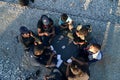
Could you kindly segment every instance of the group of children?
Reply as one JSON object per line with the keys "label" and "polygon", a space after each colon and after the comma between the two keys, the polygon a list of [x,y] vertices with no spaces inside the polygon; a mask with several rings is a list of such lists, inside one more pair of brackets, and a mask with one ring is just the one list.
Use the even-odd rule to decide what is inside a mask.
{"label": "group of children", "polygon": [[[45,80],[89,80],[89,75],[90,77],[89,70],[89,65],[94,62],[98,61],[102,59],[102,55],[101,50],[100,52],[101,47],[99,44],[95,43],[91,43],[89,36],[92,30],[91,26],[89,25],[81,25],[79,24],[75,29],[73,26],[73,21],[67,14],[63,13],[60,18],[58,24],[60,26],[56,27],[55,28],[54,23],[52,19],[46,15],[42,15],[37,25],[37,34],[36,34],[30,30],[28,30],[28,28],[24,26],[21,26],[19,30],[20,30],[20,34],[19,38],[20,42],[24,45],[24,48],[25,52],[30,53],[28,52],[33,52],[34,59],[38,62],[43,65],[45,65],[46,68],[48,68],[52,69],[50,74],[45,76],[44,79]],[[52,40],[53,40],[55,36],[59,35],[60,34],[64,35],[64,37],[67,37],[72,40],[74,44],[79,46],[79,53],[77,57],[72,57],[66,61],[64,61],[61,59],[61,55],[57,53],[54,49],[52,45]]]}

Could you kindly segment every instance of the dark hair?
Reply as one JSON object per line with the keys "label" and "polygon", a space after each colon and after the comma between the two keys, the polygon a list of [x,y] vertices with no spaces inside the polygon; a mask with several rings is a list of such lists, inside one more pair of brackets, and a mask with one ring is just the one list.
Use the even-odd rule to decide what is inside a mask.
{"label": "dark hair", "polygon": [[101,49],[101,45],[97,43],[92,43],[91,45],[95,47],[100,50]]}
{"label": "dark hair", "polygon": [[[36,51],[40,51],[39,52],[44,50],[44,46],[41,44],[37,45],[35,45],[34,48],[34,55]],[[41,52],[41,54],[42,54],[42,53]]]}
{"label": "dark hair", "polygon": [[30,33],[29,32],[31,31],[29,30],[28,29],[28,28],[24,26],[22,26],[19,28],[20,34]]}
{"label": "dark hair", "polygon": [[61,19],[65,22],[66,21],[68,17],[66,13],[64,13],[61,15]]}
{"label": "dark hair", "polygon": [[79,34],[84,35],[86,36],[88,33],[88,29],[86,27],[82,27],[78,32]]}
{"label": "dark hair", "polygon": [[42,19],[44,17],[48,18],[48,16],[46,15],[42,15],[40,19]]}

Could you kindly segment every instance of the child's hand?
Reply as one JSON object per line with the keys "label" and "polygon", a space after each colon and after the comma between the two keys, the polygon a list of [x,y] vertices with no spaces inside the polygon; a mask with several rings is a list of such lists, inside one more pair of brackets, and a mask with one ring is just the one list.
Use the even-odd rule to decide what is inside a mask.
{"label": "child's hand", "polygon": [[30,36],[34,37],[33,36],[33,33],[31,32],[30,31]]}
{"label": "child's hand", "polygon": [[34,45],[37,45],[37,42],[34,42]]}
{"label": "child's hand", "polygon": [[49,36],[49,35],[46,31],[44,34],[45,36]]}

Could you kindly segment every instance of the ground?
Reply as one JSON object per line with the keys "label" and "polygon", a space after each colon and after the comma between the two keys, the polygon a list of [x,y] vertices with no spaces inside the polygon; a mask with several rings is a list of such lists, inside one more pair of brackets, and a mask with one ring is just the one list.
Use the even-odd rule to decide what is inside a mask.
{"label": "ground", "polygon": [[93,34],[95,39],[102,45],[103,59],[100,61],[96,63],[91,65],[90,68],[91,75],[90,80],[119,80],[120,78],[120,62],[119,64],[120,58],[120,48],[119,50],[120,44],[120,15],[120,0],[35,0],[35,3],[30,3],[29,7],[22,7],[19,5],[17,0],[1,0],[0,3],[0,54],[0,80],[25,80],[25,78],[33,73],[37,70],[40,69],[41,73],[39,78],[37,79],[41,80],[44,74],[49,72],[47,68],[46,70],[43,66],[38,67],[39,65],[33,61],[30,61],[31,56],[28,55],[30,54],[25,54],[23,50],[23,46],[19,43],[16,40],[16,36],[19,35],[19,27],[23,25],[36,32],[37,27],[37,23],[40,18],[41,14],[45,14],[52,18],[56,24],[54,25],[57,25],[58,20],[61,13],[66,13],[73,19],[75,23],[75,28],[78,23],[85,24],[91,24],[93,29],[92,35]]}

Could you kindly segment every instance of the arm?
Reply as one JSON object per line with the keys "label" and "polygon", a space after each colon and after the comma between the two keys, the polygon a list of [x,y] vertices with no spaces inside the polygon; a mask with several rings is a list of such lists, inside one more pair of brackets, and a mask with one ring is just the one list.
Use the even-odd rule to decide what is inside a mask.
{"label": "arm", "polygon": [[73,20],[69,17],[69,19],[68,24],[71,25],[73,24]]}
{"label": "arm", "polygon": [[38,36],[43,36],[48,34],[45,32],[41,32],[41,30],[42,29],[38,28]]}
{"label": "arm", "polygon": [[69,28],[67,26],[63,25],[61,25],[60,28],[64,29]]}
{"label": "arm", "polygon": [[55,28],[52,26],[51,25],[52,31],[52,32],[48,34],[50,35],[54,35],[55,33]]}
{"label": "arm", "polygon": [[73,21],[70,17],[68,24],[68,27],[71,32],[73,28]]}
{"label": "arm", "polygon": [[53,52],[50,56],[49,60],[47,61],[47,65],[51,65],[50,64],[55,54]]}
{"label": "arm", "polygon": [[69,76],[70,64],[67,64],[66,75],[67,78]]}
{"label": "arm", "polygon": [[34,38],[35,40],[34,44],[35,43],[42,44],[41,40],[37,37],[36,36],[33,32],[30,32],[30,36]]}
{"label": "arm", "polygon": [[38,36],[43,36],[45,34],[41,31],[41,27],[43,24],[41,20],[39,20],[37,24],[37,29],[38,29],[37,33],[38,31]]}
{"label": "arm", "polygon": [[84,62],[81,61],[73,57],[70,58],[74,61],[75,61],[81,65],[88,65],[88,63]]}

